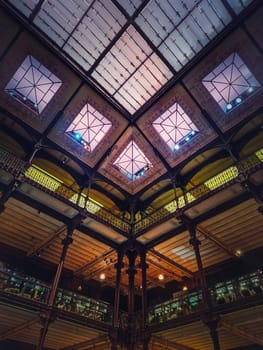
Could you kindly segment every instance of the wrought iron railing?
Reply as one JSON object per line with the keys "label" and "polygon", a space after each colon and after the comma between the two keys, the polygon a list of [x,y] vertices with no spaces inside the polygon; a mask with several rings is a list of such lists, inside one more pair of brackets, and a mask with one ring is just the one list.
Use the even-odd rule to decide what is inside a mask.
{"label": "wrought iron railing", "polygon": [[39,186],[40,185],[44,190],[49,191],[54,195],[61,198],[65,199],[69,201],[78,207],[82,208],[86,208],[87,212],[97,219],[105,223],[109,224],[118,229],[127,233],[130,232],[130,225],[125,221],[110,212],[100,205],[84,195],[77,192],[66,186],[63,182],[56,179],[33,165],[25,172],[26,182],[27,179],[32,181]]}
{"label": "wrought iron railing", "polygon": [[[79,293],[58,289],[58,290],[54,306],[59,310],[61,310],[74,313],[89,319],[111,324],[112,320],[112,308],[109,303],[84,296]],[[22,297],[23,298],[45,304],[47,303],[47,299],[50,291],[50,285],[38,280],[33,277],[21,275],[13,270],[9,269],[6,271],[0,271],[0,292],[2,291],[6,293]]]}
{"label": "wrought iron railing", "polygon": [[[263,295],[263,270],[261,268],[255,272],[230,280],[221,282],[216,284],[209,289],[212,304],[215,308],[220,305],[242,300],[257,295]],[[156,324],[165,322],[177,318],[195,313],[205,308],[203,301],[201,289],[197,291],[180,292],[174,293],[174,294],[172,299],[153,306],[148,309],[148,324]]]}
{"label": "wrought iron railing", "polygon": [[[258,295],[263,295],[263,270],[259,269],[256,271],[234,279],[220,282],[210,287],[209,290],[212,304],[215,308],[220,305],[234,302]],[[205,309],[201,289],[196,291],[176,292],[170,300],[157,304],[148,308],[147,315],[147,323],[150,325],[162,323],[177,318],[183,317]],[[67,312],[74,313],[86,318],[109,324],[112,324],[112,306],[107,302],[90,298],[78,293],[61,289],[58,289],[54,307]],[[31,277],[19,273],[14,269],[9,268],[4,270],[0,271],[0,293],[3,292],[41,303],[46,304],[50,290],[50,285]],[[120,327],[125,328],[127,325],[127,313],[122,312],[120,318]],[[140,328],[141,317],[140,312],[136,315],[134,327]]]}
{"label": "wrought iron railing", "polygon": [[0,168],[10,173],[15,177],[22,173],[24,173],[28,167],[28,163],[27,163],[19,158],[18,158],[13,155],[8,151],[0,147]]}
{"label": "wrought iron railing", "polygon": [[[121,231],[127,234],[131,231],[130,223],[122,217],[115,215],[91,199],[86,197],[83,193],[78,193],[71,188],[67,186],[61,181],[38,167],[32,165],[28,168],[28,163],[16,157],[2,148],[0,148],[0,167],[15,176],[22,174],[26,175],[24,180],[56,197],[70,202],[75,206],[79,208],[85,208],[90,215],[101,222],[109,224]],[[164,206],[150,213],[141,219],[136,221],[134,228],[134,233],[138,234],[153,225],[169,219],[179,209],[185,208],[193,203],[210,195],[219,190],[224,186],[230,185],[237,180],[241,169],[248,174],[252,172],[260,166],[262,166],[263,160],[263,148],[262,148],[245,159],[240,162],[239,166],[232,166],[224,170],[218,174],[207,180],[203,183],[193,188]]]}
{"label": "wrought iron railing", "polygon": [[[152,213],[143,218],[135,223],[135,227],[134,231],[136,235],[137,234],[152,225],[158,222],[166,220],[173,216],[177,209],[182,209],[196,201],[201,199],[208,195],[212,194],[222,188],[222,186],[230,185],[234,181],[238,179],[239,171],[237,166],[231,166],[223,171],[183,194],[163,207],[156,210]],[[257,167],[262,166],[263,158],[263,148],[242,161],[240,165],[241,165],[242,169],[248,173],[248,174],[257,168]]]}

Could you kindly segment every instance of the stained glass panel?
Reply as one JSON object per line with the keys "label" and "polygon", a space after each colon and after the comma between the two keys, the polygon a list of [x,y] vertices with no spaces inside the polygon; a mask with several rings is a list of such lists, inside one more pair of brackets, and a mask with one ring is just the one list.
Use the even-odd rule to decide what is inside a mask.
{"label": "stained glass panel", "polygon": [[151,163],[141,150],[136,143],[132,139],[129,143],[113,164],[113,167],[118,170],[127,177],[130,181],[134,181],[143,176],[144,176],[147,171],[152,167]]}
{"label": "stained glass panel", "polygon": [[51,100],[62,84],[58,77],[50,71],[31,55],[28,55],[22,63],[11,79],[5,87],[5,91],[11,96],[15,98],[19,101],[39,114],[41,114],[46,106]]}
{"label": "stained glass panel", "polygon": [[86,104],[81,110],[67,129],[66,133],[71,136],[73,140],[81,144],[86,149],[92,153],[96,147],[102,140],[110,129],[113,124],[105,117],[93,107],[89,104]]}
{"label": "stained glass panel", "polygon": [[173,152],[179,150],[182,145],[188,142],[198,133],[198,129],[185,112],[181,106],[177,103],[175,103],[152,123],[153,126],[158,133]]}
{"label": "stained glass panel", "polygon": [[234,108],[238,106],[260,88],[260,84],[237,53],[233,53],[220,64],[202,80],[203,84],[224,112],[228,113]]}

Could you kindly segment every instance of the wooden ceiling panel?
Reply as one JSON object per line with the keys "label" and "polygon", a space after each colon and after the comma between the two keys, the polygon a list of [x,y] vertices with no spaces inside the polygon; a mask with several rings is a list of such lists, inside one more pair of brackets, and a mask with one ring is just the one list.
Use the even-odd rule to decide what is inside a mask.
{"label": "wooden ceiling panel", "polygon": [[58,318],[55,322],[50,325],[49,331],[46,339],[45,346],[54,349],[61,349],[78,344],[81,344],[85,342],[90,340],[95,339],[104,335],[105,341],[107,341],[107,336],[102,333],[90,328],[78,325],[64,321]]}
{"label": "wooden ceiling panel", "polygon": [[262,229],[263,225],[263,216],[257,211],[258,205],[252,198],[251,200],[246,201],[235,207],[202,223],[203,226],[234,252],[238,249],[244,252],[260,247],[263,243]]}
{"label": "wooden ceiling panel", "polygon": [[[80,230],[75,230],[73,234],[73,243],[69,247],[66,258],[65,263],[65,267],[70,270],[74,272],[79,270],[84,266],[90,263],[95,259],[97,259],[96,264],[92,265],[91,269],[97,270],[99,268],[104,267],[103,255],[109,250],[108,246],[98,241],[79,231]],[[65,236],[65,232],[58,240],[54,240],[48,249],[45,250],[42,255],[43,258],[53,262],[58,262],[62,251],[62,247],[61,240]],[[83,271],[84,277],[89,271],[89,267]],[[102,257],[99,259],[97,258]]]}
{"label": "wooden ceiling panel", "polygon": [[27,205],[12,198],[7,202],[5,211],[0,214],[0,240],[4,243],[27,252],[31,250],[52,234],[55,231],[61,227],[62,223],[28,206]]}

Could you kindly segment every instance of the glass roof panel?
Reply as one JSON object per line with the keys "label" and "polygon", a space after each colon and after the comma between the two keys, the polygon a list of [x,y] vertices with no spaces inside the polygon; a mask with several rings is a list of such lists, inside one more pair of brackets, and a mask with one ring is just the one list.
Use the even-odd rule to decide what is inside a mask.
{"label": "glass roof panel", "polygon": [[55,0],[46,0],[43,4],[39,12],[34,20],[35,24],[58,45],[64,49],[83,69],[88,70],[109,44],[114,37],[125,23],[126,19],[112,1],[103,1],[99,0],[95,1],[88,0],[82,1],[73,0],[69,1]]}
{"label": "glass roof panel", "polygon": [[240,105],[245,100],[260,88],[260,84],[253,75],[249,69],[237,53],[233,53],[228,57],[210,73],[202,80],[203,84],[225,113],[229,112],[234,108]]}
{"label": "glass roof panel", "polygon": [[136,9],[141,5],[142,1],[143,0],[117,0],[117,1],[124,9],[130,16],[132,16]]}
{"label": "glass roof panel", "polygon": [[131,140],[127,146],[119,156],[113,164],[113,167],[119,171],[127,177],[131,181],[135,181],[139,178],[145,175],[145,174],[152,166],[151,162],[147,158],[142,151],[134,141],[135,140]]}
{"label": "glass roof panel", "polygon": [[13,5],[27,17],[29,17],[37,4],[39,3],[39,0],[19,0],[21,1],[13,0],[7,0]]}
{"label": "glass roof panel", "polygon": [[139,108],[165,84],[173,75],[168,68],[152,50],[148,44],[136,30],[133,26],[130,26],[103,59],[92,74],[93,78],[97,80],[102,86],[111,86],[110,90],[113,97],[114,97],[132,114]]}
{"label": "glass roof panel", "polygon": [[[172,77],[174,71],[178,72],[192,59],[233,20],[231,16],[231,7],[237,15],[253,0],[165,0],[161,1],[155,0],[144,1],[140,0],[81,0],[49,0],[41,1],[37,14],[33,11],[40,2],[36,0],[7,0],[27,17],[34,13],[33,21],[36,26],[64,52],[65,58],[77,64],[81,72],[85,71],[88,76],[102,91],[107,93],[129,112],[134,113],[164,86]],[[126,30],[127,20],[130,25]],[[173,66],[173,73],[168,69]],[[135,29],[140,26],[139,32]],[[140,9],[140,13],[135,12]]]}
{"label": "glass roof panel", "polygon": [[54,0],[46,0],[43,4],[39,12],[33,22],[46,34],[60,46],[62,46],[72,32],[73,31],[83,15],[88,9],[90,5],[91,1],[84,1],[80,2],[75,0],[70,1]]}
{"label": "glass roof panel", "polygon": [[227,0],[227,1],[231,7],[232,7],[236,14],[238,14],[247,6],[253,1],[251,0]]}
{"label": "glass roof panel", "polygon": [[163,55],[177,71],[179,70],[205,46],[209,42],[231,21],[231,17],[221,0],[216,1],[202,0],[198,1],[180,0],[173,2],[168,0],[160,2],[161,1],[153,0],[148,3],[136,20],[137,23]]}
{"label": "glass roof panel", "polygon": [[179,150],[182,145],[190,141],[194,136],[198,134],[198,129],[185,112],[181,106],[177,103],[175,103],[152,123],[153,126],[157,132],[172,151]]}
{"label": "glass roof panel", "polygon": [[66,132],[73,140],[83,145],[84,148],[91,152],[96,148],[96,147],[102,140],[111,128],[112,124],[109,120],[89,104],[85,104],[84,106],[67,129]]}
{"label": "glass roof panel", "polygon": [[56,75],[55,75],[44,66],[40,62],[30,55],[28,55],[22,63],[11,79],[5,87],[5,91],[11,96],[15,98],[19,101],[39,114],[43,111],[46,106],[51,100],[55,94],[62,84]]}

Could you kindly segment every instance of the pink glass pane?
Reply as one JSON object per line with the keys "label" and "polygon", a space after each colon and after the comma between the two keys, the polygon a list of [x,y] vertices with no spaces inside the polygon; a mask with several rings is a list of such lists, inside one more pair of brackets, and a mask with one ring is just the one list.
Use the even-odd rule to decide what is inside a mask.
{"label": "pink glass pane", "polygon": [[237,53],[233,53],[220,64],[202,80],[203,84],[224,112],[228,112],[241,103],[260,87],[260,85],[249,69]]}
{"label": "pink glass pane", "polygon": [[5,91],[11,96],[12,96],[28,107],[40,114],[51,100],[59,88],[61,87],[62,83],[57,77],[37,60],[29,54],[25,59],[20,66],[6,86]]}
{"label": "pink glass pane", "polygon": [[129,180],[134,181],[141,177],[145,175],[146,171],[150,169],[152,165],[148,159],[141,150],[136,143],[132,140],[123,151],[116,160],[113,164],[113,166],[126,176]]}
{"label": "pink glass pane", "polygon": [[113,124],[105,117],[89,104],[86,104],[75,118],[66,131],[74,140],[80,143],[88,150],[92,152],[96,147],[102,140],[110,129]]}
{"label": "pink glass pane", "polygon": [[195,125],[179,104],[177,102],[155,120],[152,124],[155,129],[172,151],[174,150],[176,145],[178,146],[183,141],[188,141],[199,131]]}

